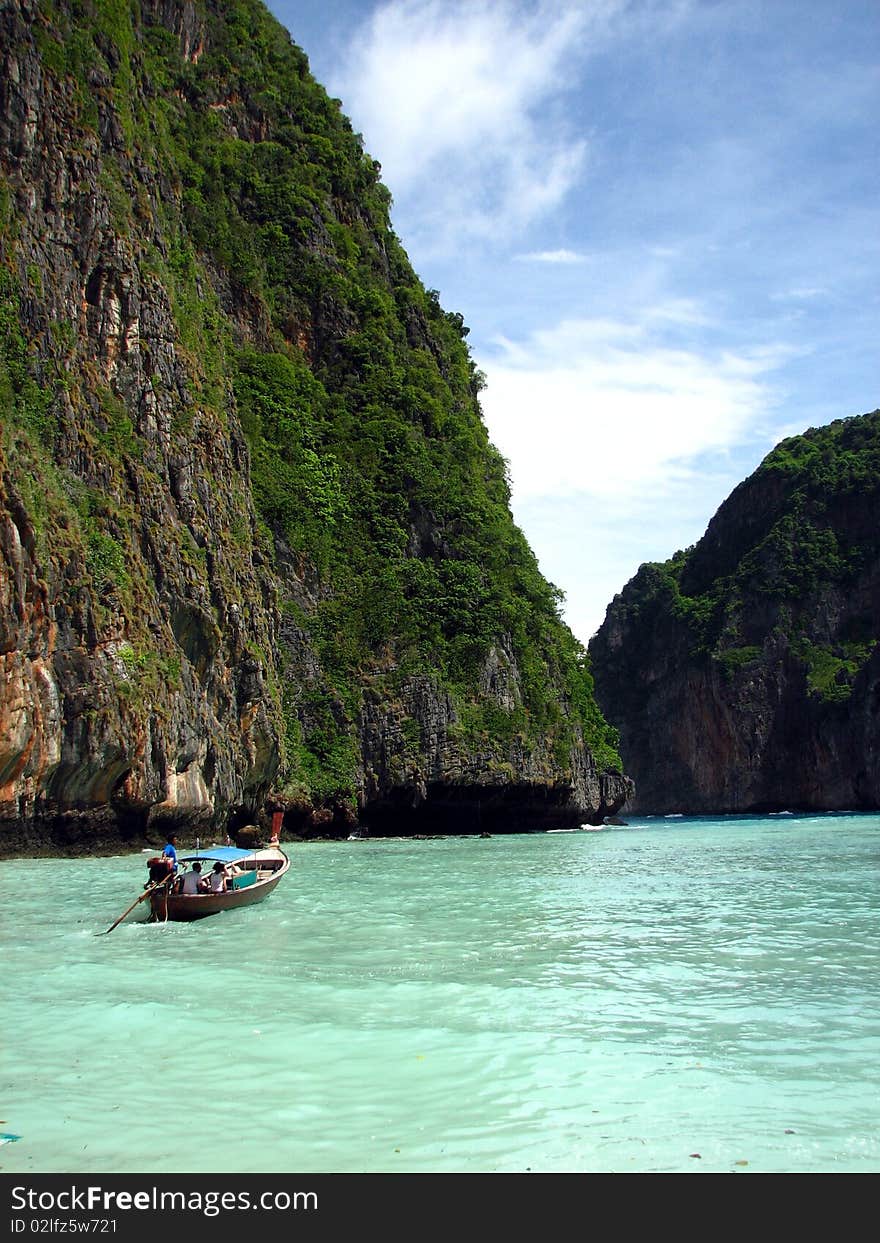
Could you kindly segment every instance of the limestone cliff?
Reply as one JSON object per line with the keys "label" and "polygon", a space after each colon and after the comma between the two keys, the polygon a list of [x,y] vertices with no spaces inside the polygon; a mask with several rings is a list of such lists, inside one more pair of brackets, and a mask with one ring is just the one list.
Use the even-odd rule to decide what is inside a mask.
{"label": "limestone cliff", "polygon": [[376,832],[531,827],[599,819],[619,807],[628,792],[609,728],[595,704],[586,655],[559,620],[555,597],[510,517],[505,465],[486,438],[464,326],[417,279],[388,221],[389,197],[351,124],[310,75],[305,56],[257,1],[142,0],[131,5],[15,0],[0,9],[0,854],[31,848],[95,850],[157,834],[170,820],[186,833],[227,831],[282,807],[288,832],[344,833],[360,819]]}
{"label": "limestone cliff", "polygon": [[880,497],[880,411],[836,422],[782,442],[721,506],[699,543],[666,563],[645,565],[607,609],[605,621],[590,645],[598,698],[620,731],[622,757],[637,786],[630,809],[656,813],[872,809],[880,806],[880,537],[876,519]]}

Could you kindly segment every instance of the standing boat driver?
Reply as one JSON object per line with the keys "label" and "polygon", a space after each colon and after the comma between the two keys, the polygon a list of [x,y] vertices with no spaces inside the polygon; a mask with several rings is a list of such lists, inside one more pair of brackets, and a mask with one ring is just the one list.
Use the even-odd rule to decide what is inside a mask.
{"label": "standing boat driver", "polygon": [[149,878],[145,888],[153,887],[162,885],[170,888],[177,883],[174,879],[178,870],[176,846],[176,834],[170,830],[167,834],[167,842],[161,854],[148,860]]}
{"label": "standing boat driver", "polygon": [[175,832],[169,831],[167,835],[167,843],[164,848],[162,853],[163,857],[170,859],[171,863],[172,871],[176,873],[178,869],[176,846],[177,836]]}

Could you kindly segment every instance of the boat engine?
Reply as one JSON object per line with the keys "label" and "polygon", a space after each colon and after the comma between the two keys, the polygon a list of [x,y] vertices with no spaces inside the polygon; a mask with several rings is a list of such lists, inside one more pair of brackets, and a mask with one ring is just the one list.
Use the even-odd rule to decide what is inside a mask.
{"label": "boat engine", "polygon": [[149,881],[152,883],[157,883],[165,880],[173,868],[172,860],[167,856],[159,856],[148,859],[147,864],[149,875]]}

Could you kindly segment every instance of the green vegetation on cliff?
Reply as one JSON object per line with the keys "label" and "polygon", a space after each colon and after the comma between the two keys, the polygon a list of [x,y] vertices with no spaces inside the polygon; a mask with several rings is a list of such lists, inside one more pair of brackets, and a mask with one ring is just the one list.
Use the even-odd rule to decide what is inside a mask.
{"label": "green vegetation on cliff", "polygon": [[781,442],[719,508],[699,542],[664,563],[644,565],[611,604],[590,648],[599,700],[620,732],[622,757],[635,784],[637,812],[701,814],[804,810],[833,811],[880,807],[880,526],[880,410],[816,428]]}
{"label": "green vegetation on cliff", "polygon": [[[316,801],[353,800],[359,783],[356,723],[367,685],[392,702],[409,677],[426,676],[454,706],[459,736],[503,766],[513,747],[554,757],[550,783],[571,777],[572,751],[582,737],[601,771],[620,772],[615,733],[597,708],[587,654],[559,618],[559,593],[543,578],[528,544],[511,519],[506,464],[488,440],[478,404],[482,380],[466,346],[467,329],[416,276],[389,222],[390,195],[341,108],[310,75],[307,59],[258,0],[200,1],[191,6],[121,0],[38,0],[30,29],[46,79],[65,94],[77,121],[69,143],[100,163],[95,192],[123,251],[131,252],[142,286],[162,289],[173,314],[177,353],[187,368],[188,399],[176,402],[169,437],[172,458],[201,427],[240,422],[249,451],[242,477],[260,521],[252,530],[247,495],[214,498],[228,510],[221,559],[182,526],[175,555],[190,575],[226,572],[232,596],[237,565],[268,559],[277,578],[280,614],[316,651],[320,668],[304,682],[291,645],[251,652],[271,700],[282,758],[281,787]],[[14,214],[5,195],[0,206],[4,268],[0,314],[0,393],[15,429],[14,450],[65,513],[66,540],[84,566],[84,587],[97,602],[110,591],[134,601],[143,593],[142,548],[125,541],[130,479],[149,482],[161,466],[131,408],[101,376],[70,367],[73,329],[61,323],[34,337],[34,295],[23,288]],[[90,409],[89,448],[101,465],[103,488],[82,486],[66,461],[53,462],[53,421],[62,388],[76,410]],[[97,324],[109,290],[119,303],[126,290],[97,267],[86,283],[85,301]],[[507,694],[493,698],[480,684],[492,659],[511,669]],[[165,650],[149,667],[180,675],[174,652]],[[139,635],[126,650],[134,669],[147,667]],[[192,609],[177,629],[211,631]]]}
{"label": "green vegetation on cliff", "polygon": [[713,661],[727,675],[761,660],[765,643],[783,644],[804,670],[810,694],[832,703],[849,698],[854,680],[880,638],[873,596],[864,590],[861,599],[851,591],[880,556],[880,536],[875,517],[880,505],[880,410],[870,414],[844,419],[782,441],[720,507],[701,542],[663,562],[643,566],[616,604],[631,624],[653,626],[664,613],[685,627],[692,658]]}

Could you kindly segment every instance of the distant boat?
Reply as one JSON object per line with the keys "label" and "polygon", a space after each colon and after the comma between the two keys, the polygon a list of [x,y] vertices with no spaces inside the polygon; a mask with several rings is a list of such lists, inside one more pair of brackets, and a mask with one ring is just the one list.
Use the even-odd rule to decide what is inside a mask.
{"label": "distant boat", "polygon": [[[151,866],[150,917],[152,922],[191,921],[228,910],[249,906],[264,900],[275,889],[290,867],[290,859],[277,845],[250,850],[231,847],[214,847],[177,858],[181,868],[172,884],[162,881],[156,883]],[[223,892],[180,893],[182,878],[196,861],[201,865],[210,864],[211,868],[203,872],[204,880],[208,879],[215,863],[220,862],[226,867],[228,888]]]}

